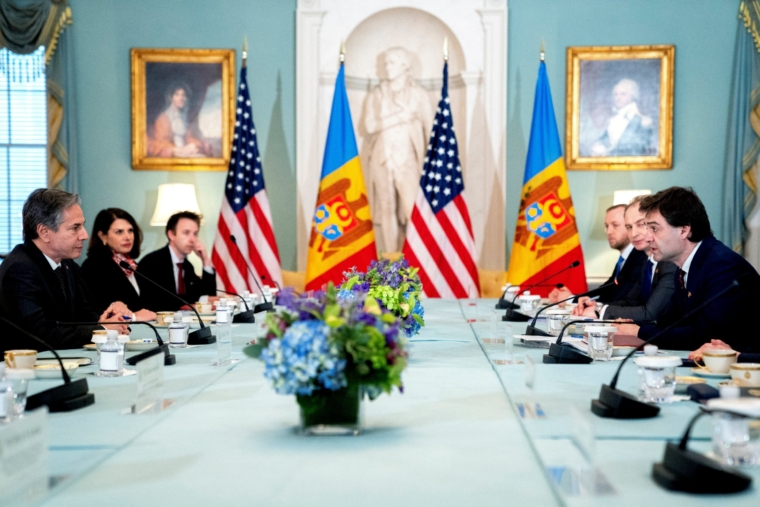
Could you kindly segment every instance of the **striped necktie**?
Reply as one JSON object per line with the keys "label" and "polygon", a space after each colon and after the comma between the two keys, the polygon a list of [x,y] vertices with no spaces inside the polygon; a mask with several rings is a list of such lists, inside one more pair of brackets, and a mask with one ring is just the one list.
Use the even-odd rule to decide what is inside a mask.
{"label": "striped necktie", "polygon": [[623,264],[625,261],[624,257],[621,255],[618,260],[616,266],[615,265],[614,276],[615,282],[617,282],[618,277],[622,268]]}
{"label": "striped necktie", "polygon": [[63,270],[62,266],[58,266],[54,271],[59,283],[60,288],[65,300],[68,300],[68,294],[66,289],[65,274]]}

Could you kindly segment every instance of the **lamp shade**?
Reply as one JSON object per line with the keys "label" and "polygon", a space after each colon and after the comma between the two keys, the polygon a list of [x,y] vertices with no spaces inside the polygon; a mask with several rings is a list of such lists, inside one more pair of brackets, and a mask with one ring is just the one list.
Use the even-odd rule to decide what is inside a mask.
{"label": "lamp shade", "polygon": [[155,210],[150,221],[150,226],[165,226],[171,216],[178,212],[185,211],[189,211],[200,214],[200,210],[197,199],[194,185],[181,183],[170,183],[158,185],[158,196]]}
{"label": "lamp shade", "polygon": [[643,195],[648,195],[652,194],[652,191],[647,189],[642,189],[640,190],[622,190],[614,191],[613,205],[627,205],[636,197]]}

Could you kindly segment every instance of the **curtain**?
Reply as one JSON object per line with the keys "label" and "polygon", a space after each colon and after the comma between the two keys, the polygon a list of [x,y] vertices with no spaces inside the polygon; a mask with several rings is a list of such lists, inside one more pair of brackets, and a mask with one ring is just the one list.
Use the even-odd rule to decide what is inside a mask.
{"label": "curtain", "polygon": [[[41,44],[45,46],[45,70],[47,86],[48,158],[48,186],[76,192],[78,186],[75,155],[75,119],[71,31],[65,29],[73,22],[68,0],[0,0],[0,47],[19,54],[28,54],[36,50]],[[13,79],[25,79],[28,75],[43,71],[25,66],[6,70]]]}
{"label": "curtain", "polygon": [[748,221],[757,202],[758,180],[758,162],[760,158],[760,0],[743,0],[739,7],[739,22],[735,50],[730,105],[723,205],[723,232],[725,243],[738,253],[745,255],[750,232]]}

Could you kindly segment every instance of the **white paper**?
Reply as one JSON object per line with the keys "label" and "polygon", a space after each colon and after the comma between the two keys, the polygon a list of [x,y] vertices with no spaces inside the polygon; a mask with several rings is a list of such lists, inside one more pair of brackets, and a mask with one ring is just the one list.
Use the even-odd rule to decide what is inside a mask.
{"label": "white paper", "polygon": [[164,354],[160,353],[149,357],[141,361],[136,364],[137,377],[137,387],[136,400],[132,411],[137,414],[158,412],[161,411],[163,402],[163,382]]}
{"label": "white paper", "polygon": [[8,424],[0,425],[0,505],[7,507],[30,504],[46,494],[48,486],[48,416],[47,406],[37,410],[26,412],[23,418],[17,419]]}

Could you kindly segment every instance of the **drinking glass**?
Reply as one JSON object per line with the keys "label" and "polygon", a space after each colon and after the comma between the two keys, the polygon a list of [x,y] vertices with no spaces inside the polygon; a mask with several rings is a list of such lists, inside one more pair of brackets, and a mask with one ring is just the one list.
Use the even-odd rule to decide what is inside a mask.
{"label": "drinking glass", "polygon": [[589,354],[594,360],[601,361],[608,361],[612,358],[613,344],[613,335],[607,331],[595,330],[588,328],[587,332],[588,340],[588,346]]}

